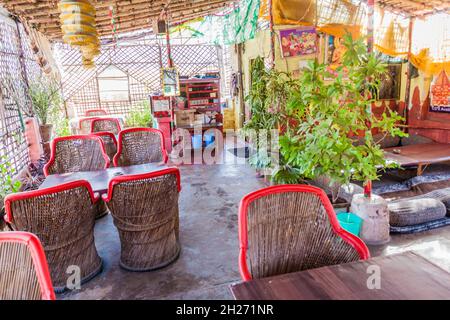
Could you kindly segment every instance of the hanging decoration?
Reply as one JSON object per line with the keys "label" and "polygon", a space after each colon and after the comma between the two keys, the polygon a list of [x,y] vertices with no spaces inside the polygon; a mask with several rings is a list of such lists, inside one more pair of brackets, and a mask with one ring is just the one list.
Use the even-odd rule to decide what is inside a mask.
{"label": "hanging decoration", "polygon": [[117,40],[116,34],[117,30],[117,28],[115,18],[115,10],[113,6],[111,6],[113,5],[109,6],[109,12],[108,12],[110,19],[110,23],[112,35],[112,39],[114,44],[116,44]]}
{"label": "hanging decoration", "polygon": [[431,96],[430,111],[433,112],[450,113],[450,81],[444,69],[435,79],[435,80],[431,86]]}
{"label": "hanging decoration", "polygon": [[63,33],[63,41],[73,47],[79,48],[82,56],[82,63],[87,68],[95,66],[93,60],[100,52],[100,42],[99,40],[95,22],[95,9],[89,0],[61,0],[59,4],[61,28]]}

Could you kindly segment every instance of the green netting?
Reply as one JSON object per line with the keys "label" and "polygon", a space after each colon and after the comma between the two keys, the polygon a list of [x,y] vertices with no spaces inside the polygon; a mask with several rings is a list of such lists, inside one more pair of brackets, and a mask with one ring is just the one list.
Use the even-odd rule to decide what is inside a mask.
{"label": "green netting", "polygon": [[224,15],[214,15],[208,16],[202,19],[186,23],[181,26],[175,27],[172,31],[177,31],[192,37],[204,37],[205,41],[213,44],[226,45],[241,43],[247,40],[254,38],[256,33],[260,4],[260,0],[241,0],[238,6],[231,11],[231,12]]}

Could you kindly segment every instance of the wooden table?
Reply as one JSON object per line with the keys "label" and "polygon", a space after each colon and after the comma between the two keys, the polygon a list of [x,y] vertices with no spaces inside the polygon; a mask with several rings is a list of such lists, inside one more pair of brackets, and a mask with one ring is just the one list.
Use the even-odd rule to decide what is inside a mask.
{"label": "wooden table", "polygon": [[132,175],[153,172],[168,168],[169,167],[165,164],[152,163],[150,164],[135,165],[126,167],[114,167],[98,171],[84,172],[78,172],[62,174],[55,174],[47,176],[39,189],[47,188],[69,182],[80,180],[87,180],[90,184],[94,192],[106,193],[108,189],[109,181],[113,178],[120,175]]}
{"label": "wooden table", "polygon": [[[386,159],[389,161],[394,161],[403,167],[408,166],[418,166],[417,175],[421,175],[423,172],[425,167],[430,164],[445,162],[450,160],[450,144],[434,143],[428,143],[424,144],[418,144],[384,149]],[[400,151],[400,153],[393,153],[394,149]]]}
{"label": "wooden table", "polygon": [[[358,300],[396,299],[400,300],[419,299],[450,299],[450,274],[414,252],[407,252],[401,254],[379,257],[363,261],[314,269],[250,281],[229,286],[236,300]],[[367,268],[372,265],[380,266],[381,282],[381,289],[368,290],[367,283],[368,278],[371,274],[367,273]]]}

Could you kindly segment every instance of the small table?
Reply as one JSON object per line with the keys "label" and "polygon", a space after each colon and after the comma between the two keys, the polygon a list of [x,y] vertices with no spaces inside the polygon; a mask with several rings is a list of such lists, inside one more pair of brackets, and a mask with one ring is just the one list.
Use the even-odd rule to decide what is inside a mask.
{"label": "small table", "polygon": [[[450,144],[446,144],[433,142],[431,143],[418,144],[384,149],[386,159],[397,163],[401,166],[413,166],[417,165],[417,175],[420,176],[428,165],[443,162],[450,161]],[[395,153],[394,150],[400,151],[400,153]]]}
{"label": "small table", "polygon": [[[374,258],[364,261],[360,261],[339,265],[330,266],[250,281],[229,286],[233,295],[238,300],[363,300],[392,299],[404,300],[415,299],[450,299],[450,273],[415,253],[410,252],[399,254]],[[368,272],[368,266],[379,266],[381,283],[381,289],[369,289],[367,285],[368,277],[373,274]]]}
{"label": "small table", "polygon": [[97,171],[85,172],[78,172],[62,174],[55,174],[47,176],[39,189],[43,189],[78,180],[85,180],[89,182],[94,192],[103,193],[107,192],[110,180],[119,175],[133,175],[154,172],[168,168],[167,164],[152,163],[148,164],[136,165],[125,167],[113,167],[106,169]]}

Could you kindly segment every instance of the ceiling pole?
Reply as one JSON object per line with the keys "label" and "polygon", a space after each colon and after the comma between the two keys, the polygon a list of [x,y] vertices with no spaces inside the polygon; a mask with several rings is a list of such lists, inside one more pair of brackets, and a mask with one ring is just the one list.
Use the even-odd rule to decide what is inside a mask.
{"label": "ceiling pole", "polygon": [[270,41],[271,47],[271,69],[274,69],[275,65],[275,34],[274,27],[273,8],[273,2],[272,0],[268,0],[268,6],[270,21],[270,37],[271,43]]}
{"label": "ceiling pole", "polygon": [[373,51],[374,37],[374,14],[375,0],[368,0],[368,13],[367,32],[367,36],[368,36],[367,40],[368,52],[372,52]]}
{"label": "ceiling pole", "polygon": [[411,62],[412,40],[412,35],[414,23],[414,18],[410,16],[409,20],[408,35],[408,52],[407,57],[409,64],[408,63],[407,73],[406,84],[405,103],[405,107],[404,114],[406,127],[405,129],[407,133],[408,131],[408,124],[409,120],[408,118],[411,89],[411,70],[410,66]]}

